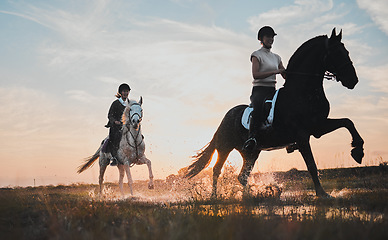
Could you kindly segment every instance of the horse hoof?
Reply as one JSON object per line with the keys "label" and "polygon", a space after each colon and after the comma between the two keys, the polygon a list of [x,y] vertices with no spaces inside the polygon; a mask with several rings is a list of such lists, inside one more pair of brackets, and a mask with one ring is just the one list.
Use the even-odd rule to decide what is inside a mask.
{"label": "horse hoof", "polygon": [[210,199],[211,200],[217,200],[217,194],[213,194],[212,192]]}
{"label": "horse hoof", "polygon": [[360,164],[362,163],[362,159],[364,156],[363,148],[356,147],[351,150],[351,155],[356,162]]}
{"label": "horse hoof", "polygon": [[321,199],[334,199],[334,197],[329,194],[325,192],[319,194],[317,194],[317,197]]}
{"label": "horse hoof", "polygon": [[240,177],[239,175],[238,180],[243,186],[246,186],[247,184],[247,177],[241,176]]}
{"label": "horse hoof", "polygon": [[357,147],[361,147],[365,144],[364,143],[363,139],[358,139],[360,140],[356,140],[352,141],[351,146],[356,148]]}
{"label": "horse hoof", "polygon": [[154,189],[154,185],[152,184],[150,185],[148,185],[148,189]]}

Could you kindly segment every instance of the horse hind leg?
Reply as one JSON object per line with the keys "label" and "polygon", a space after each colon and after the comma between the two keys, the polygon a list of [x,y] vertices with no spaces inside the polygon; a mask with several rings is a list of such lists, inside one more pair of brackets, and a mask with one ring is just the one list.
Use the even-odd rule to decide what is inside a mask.
{"label": "horse hind leg", "polygon": [[216,198],[217,196],[217,187],[218,179],[221,173],[221,170],[231,150],[224,151],[220,150],[217,149],[218,153],[218,155],[216,163],[214,167],[213,168],[213,182],[211,198]]}
{"label": "horse hind leg", "polygon": [[104,178],[104,174],[106,170],[107,166],[108,165],[103,164],[103,165],[100,164],[99,182],[99,192],[100,196],[102,195],[102,191]]}

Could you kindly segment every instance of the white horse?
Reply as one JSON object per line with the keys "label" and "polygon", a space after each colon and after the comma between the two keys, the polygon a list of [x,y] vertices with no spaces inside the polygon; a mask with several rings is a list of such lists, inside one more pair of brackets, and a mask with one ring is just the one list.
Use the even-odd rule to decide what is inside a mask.
{"label": "white horse", "polygon": [[[133,181],[131,176],[130,167],[136,164],[136,165],[147,164],[149,172],[149,178],[148,189],[154,189],[152,168],[151,167],[151,162],[145,155],[145,145],[143,137],[141,133],[141,122],[143,114],[142,107],[142,96],[138,102],[132,100],[128,100],[127,105],[123,113],[122,119],[123,124],[122,129],[122,135],[119,146],[118,153],[118,164],[117,166],[119,170],[119,185],[122,195],[124,195],[123,182],[124,175],[126,172],[131,195],[133,195],[133,189],[132,187]],[[102,142],[99,148],[94,155],[86,159],[84,164],[79,167],[78,173],[80,173],[92,166],[97,158],[99,158],[100,171],[99,178],[99,190],[101,195],[104,178],[104,174],[112,156],[111,153],[106,153],[102,151],[104,144],[108,139],[107,136]]]}

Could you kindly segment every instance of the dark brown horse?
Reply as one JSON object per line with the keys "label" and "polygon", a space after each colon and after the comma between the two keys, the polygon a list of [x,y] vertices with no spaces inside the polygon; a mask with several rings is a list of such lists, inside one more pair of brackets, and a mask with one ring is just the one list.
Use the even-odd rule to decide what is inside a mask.
{"label": "dark brown horse", "polygon": [[213,170],[213,188],[212,195],[216,197],[217,189],[217,181],[223,165],[231,151],[235,148],[243,156],[243,166],[238,177],[239,182],[245,186],[250,173],[261,150],[271,150],[283,148],[291,145],[296,146],[303,157],[314,183],[317,197],[329,197],[322,187],[318,178],[317,169],[310,145],[310,136],[319,137],[343,127],[349,130],[352,137],[352,149],[351,154],[356,162],[361,163],[364,154],[363,149],[364,142],[350,119],[328,119],[330,107],[324,92],[323,82],[326,71],[332,73],[336,80],[349,89],[353,89],[358,82],[358,78],[347,50],[342,42],[342,30],[337,36],[334,28],[330,39],[326,35],[316,37],[302,44],[292,56],[286,70],[287,78],[283,88],[279,92],[276,104],[274,121],[270,130],[260,132],[258,136],[259,146],[252,152],[243,151],[244,143],[248,137],[248,131],[241,125],[241,117],[247,105],[239,105],[229,110],[226,114],[209,144],[196,156],[194,161],[188,168],[188,172],[186,176],[190,178],[195,176],[208,165],[215,149],[218,153],[218,158]]}

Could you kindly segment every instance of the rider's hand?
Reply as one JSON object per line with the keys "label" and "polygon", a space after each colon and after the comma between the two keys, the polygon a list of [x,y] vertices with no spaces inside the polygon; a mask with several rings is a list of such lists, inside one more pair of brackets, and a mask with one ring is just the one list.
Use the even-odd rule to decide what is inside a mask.
{"label": "rider's hand", "polygon": [[114,122],[116,125],[120,125],[122,123],[120,121],[116,121]]}

